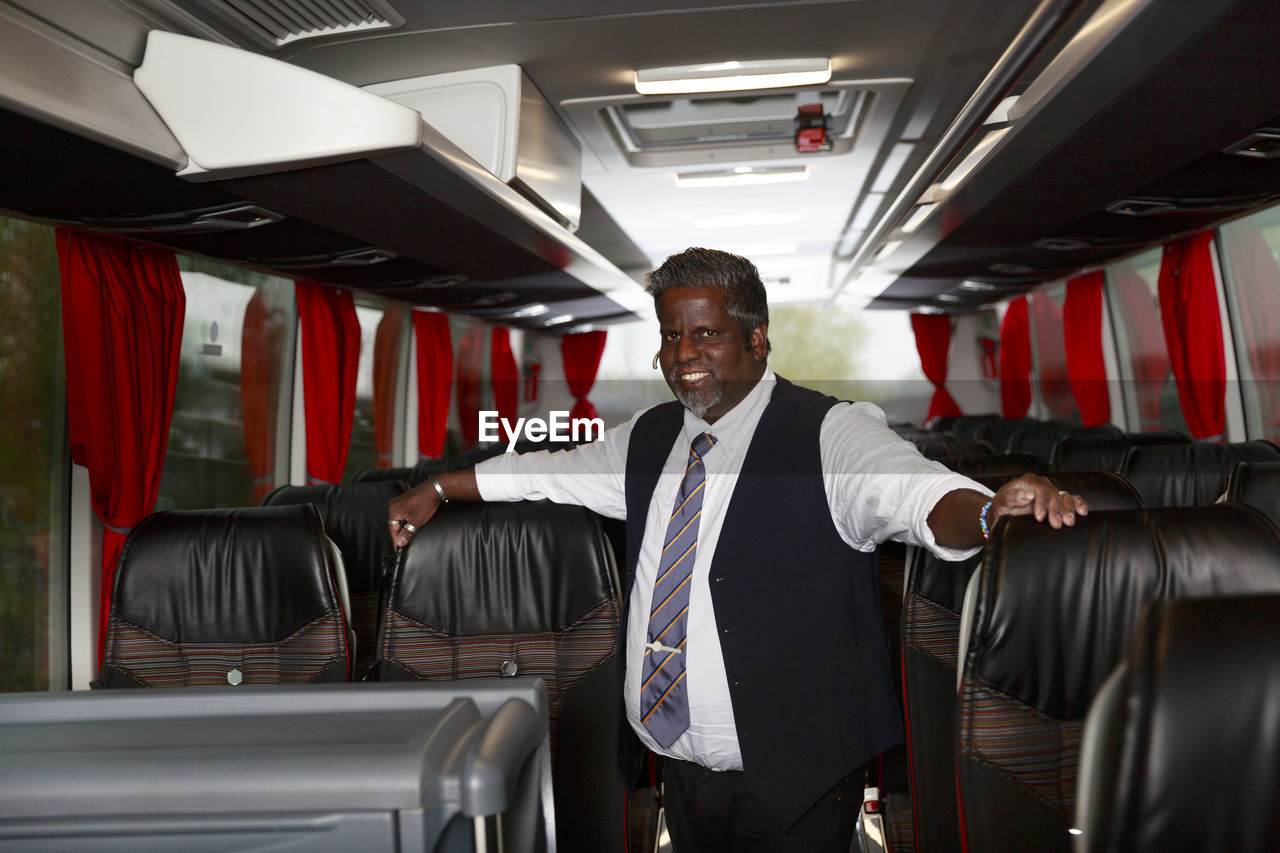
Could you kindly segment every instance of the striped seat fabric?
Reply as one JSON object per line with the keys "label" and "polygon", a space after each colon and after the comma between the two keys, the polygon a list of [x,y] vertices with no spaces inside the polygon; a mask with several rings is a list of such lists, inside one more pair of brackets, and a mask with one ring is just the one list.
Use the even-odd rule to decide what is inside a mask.
{"label": "striped seat fabric", "polygon": [[379,596],[384,562],[393,554],[394,549],[386,528],[388,501],[409,489],[402,480],[388,480],[336,485],[286,486],[278,488],[264,498],[263,506],[313,503],[320,514],[327,535],[341,552],[351,601],[350,619],[356,635],[354,674],[357,680],[363,679],[373,665],[378,616]]}
{"label": "striped seat fabric", "polygon": [[166,687],[347,681],[349,674],[349,651],[352,641],[347,625],[342,567],[314,506],[290,506],[165,512],[151,515],[132,530],[122,552],[114,581],[103,663],[94,687]]}
{"label": "striped seat fabric", "polygon": [[377,649],[379,680],[442,680],[536,676],[547,682],[552,745],[553,787],[557,818],[557,849],[563,852],[602,853],[624,850],[623,792],[616,767],[618,708],[617,666],[620,596],[613,550],[596,516],[583,508],[540,502],[509,503],[449,503],[397,553],[386,578]]}
{"label": "striped seat fabric", "polygon": [[1155,601],[1280,592],[1280,529],[1251,507],[1226,503],[1210,507],[1098,510],[1059,531],[1022,517],[997,524],[964,612],[973,621],[961,661],[957,769],[962,824],[968,849],[996,852],[1020,850],[1070,852],[1076,793],[1076,773],[1085,713],[1106,677],[1128,652],[1144,605]]}

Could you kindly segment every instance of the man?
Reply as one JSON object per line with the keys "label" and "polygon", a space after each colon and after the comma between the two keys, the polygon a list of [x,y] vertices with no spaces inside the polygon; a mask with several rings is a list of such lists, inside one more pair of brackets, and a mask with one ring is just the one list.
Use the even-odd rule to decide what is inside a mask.
{"label": "man", "polygon": [[625,725],[620,758],[629,780],[635,778],[645,746],[665,755],[666,813],[676,852],[747,849],[848,852],[862,789],[861,765],[902,737],[878,608],[874,547],[892,537],[923,546],[946,558],[961,559],[979,549],[991,524],[1004,515],[1030,515],[1057,528],[1088,512],[1083,501],[1030,474],[1011,482],[995,494],[927,459],[885,426],[883,413],[873,405],[841,403],[775,376],[768,368],[768,303],[755,266],[741,257],[695,247],[670,258],[647,278],[661,327],[660,367],[678,401],[647,409],[595,442],[567,452],[500,456],[471,470],[446,473],[389,504],[393,540],[402,547],[443,501],[540,499],[579,504],[627,522],[627,598],[623,640]]}

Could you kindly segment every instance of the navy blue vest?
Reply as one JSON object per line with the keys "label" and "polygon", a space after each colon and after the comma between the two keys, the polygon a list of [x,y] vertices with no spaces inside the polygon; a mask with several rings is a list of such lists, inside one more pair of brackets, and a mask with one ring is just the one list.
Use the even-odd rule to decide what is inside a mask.
{"label": "navy blue vest", "polygon": [[[748,787],[783,825],[791,825],[840,778],[901,739],[900,712],[893,692],[881,617],[875,555],[850,549],[834,527],[822,481],[819,435],[823,418],[836,400],[779,378],[750,445],[722,529],[710,569],[711,591]],[[683,424],[683,407],[674,402],[653,408],[638,420],[629,439],[626,478],[628,596],[633,582],[649,504],[660,473]],[[627,722],[621,723],[620,761],[628,779],[635,779],[643,753]]]}

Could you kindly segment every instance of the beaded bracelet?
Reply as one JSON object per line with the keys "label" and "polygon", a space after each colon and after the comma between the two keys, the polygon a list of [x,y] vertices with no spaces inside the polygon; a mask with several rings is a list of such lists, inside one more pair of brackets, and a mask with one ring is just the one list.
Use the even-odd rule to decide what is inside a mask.
{"label": "beaded bracelet", "polygon": [[987,515],[992,506],[992,501],[988,500],[981,509],[979,517],[979,523],[984,540],[989,540],[990,532],[987,519]]}

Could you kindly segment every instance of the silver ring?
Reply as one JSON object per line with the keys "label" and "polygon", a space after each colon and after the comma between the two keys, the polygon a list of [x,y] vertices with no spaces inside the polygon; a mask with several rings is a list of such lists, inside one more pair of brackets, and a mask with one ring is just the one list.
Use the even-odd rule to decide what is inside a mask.
{"label": "silver ring", "polygon": [[411,535],[416,533],[418,528],[406,520],[402,522],[403,529],[407,530]]}
{"label": "silver ring", "polygon": [[392,520],[388,521],[388,524],[393,527],[398,526],[403,526],[406,522],[402,519],[397,520]]}
{"label": "silver ring", "polygon": [[1063,495],[1067,495],[1070,493],[1066,490],[1059,490],[1058,493],[1061,497]]}

